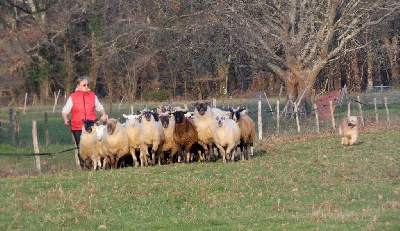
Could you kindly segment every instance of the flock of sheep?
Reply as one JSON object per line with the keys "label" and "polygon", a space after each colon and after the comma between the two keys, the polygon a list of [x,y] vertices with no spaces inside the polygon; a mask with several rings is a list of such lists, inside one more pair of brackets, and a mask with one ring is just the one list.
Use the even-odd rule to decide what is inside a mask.
{"label": "flock of sheep", "polygon": [[[126,120],[124,124],[119,123],[119,119],[109,119],[103,124],[98,125],[92,120],[84,120],[79,150],[84,169],[104,169],[121,167],[125,165],[124,160],[131,156],[133,160],[132,166],[139,167],[180,162],[187,163],[191,162],[216,160],[222,156],[222,162],[249,159],[253,154],[253,145],[255,134],[255,125],[253,121],[247,114],[244,108],[236,109],[230,108],[228,112],[217,108],[210,107],[208,102],[199,101],[194,104],[195,108],[194,113],[189,113],[181,108],[170,105],[160,106],[158,111],[145,109],[131,115],[122,115]],[[240,147],[240,154],[236,151]]]}

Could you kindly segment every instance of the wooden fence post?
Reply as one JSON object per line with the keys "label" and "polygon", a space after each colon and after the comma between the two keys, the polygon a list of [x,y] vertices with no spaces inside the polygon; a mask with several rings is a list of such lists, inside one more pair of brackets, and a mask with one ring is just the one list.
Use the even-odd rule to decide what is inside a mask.
{"label": "wooden fence post", "polygon": [[23,110],[23,114],[25,114],[26,109],[27,99],[28,93],[26,93],[25,96],[24,105]]}
{"label": "wooden fence post", "polygon": [[[37,133],[36,121],[32,121],[32,131],[33,145],[35,154],[39,154],[39,149]],[[36,168],[39,173],[41,173],[41,167],[40,156],[38,155],[35,156],[36,162]]]}
{"label": "wooden fence post", "polygon": [[15,131],[16,139],[16,143],[18,147],[21,145],[20,132],[19,114],[19,111],[16,111],[15,114]]}
{"label": "wooden fence post", "polygon": [[1,144],[3,140],[2,135],[2,117],[0,113],[0,144]]}
{"label": "wooden fence post", "polygon": [[297,132],[300,133],[300,128],[299,119],[297,105],[298,104],[294,103],[294,109],[296,121],[297,127]]}
{"label": "wooden fence post", "polygon": [[348,114],[347,112],[348,117],[351,116],[351,102],[349,102],[348,105]]}
{"label": "wooden fence post", "polygon": [[332,123],[332,127],[334,131],[336,130],[335,123],[334,114],[333,107],[333,103],[331,99],[329,102],[331,114]]}
{"label": "wooden fence post", "polygon": [[377,107],[377,102],[375,101],[377,101],[375,97],[374,99],[374,103],[375,113],[376,116],[375,117],[377,125],[379,121]]}
{"label": "wooden fence post", "polygon": [[120,108],[124,98],[124,96],[122,96],[119,104],[118,111],[119,113],[120,109]]}
{"label": "wooden fence post", "polygon": [[134,114],[134,110],[132,105],[131,108],[131,114]]}
{"label": "wooden fence post", "polygon": [[49,113],[45,112],[45,131],[46,141],[46,145],[50,145],[49,131],[48,126],[48,114]]}
{"label": "wooden fence post", "polygon": [[384,103],[386,110],[387,117],[387,121],[390,125],[390,120],[388,107],[387,102],[387,97],[384,97]]}
{"label": "wooden fence post", "polygon": [[10,145],[16,147],[17,145],[16,141],[15,126],[15,116],[14,112],[12,108],[11,107],[9,111],[10,117]]}
{"label": "wooden fence post", "polygon": [[112,100],[110,100],[109,105],[110,105],[109,108],[109,118],[112,118],[112,113],[113,115],[112,108]]}
{"label": "wooden fence post", "polygon": [[262,116],[261,100],[262,99],[259,99],[258,104],[258,128],[259,138],[261,141],[262,137],[262,118],[261,114]]}
{"label": "wooden fence post", "polygon": [[280,131],[279,126],[280,114],[279,109],[280,111],[279,106],[279,100],[277,100],[276,109],[277,123],[277,134],[279,134],[279,129]]}
{"label": "wooden fence post", "polygon": [[321,133],[320,132],[319,127],[319,120],[317,106],[314,102],[315,116],[316,120],[317,134]]}
{"label": "wooden fence post", "polygon": [[59,89],[57,95],[54,91],[55,102],[53,108],[53,114],[55,112],[55,108],[57,104],[61,89]]}
{"label": "wooden fence post", "polygon": [[364,123],[363,116],[362,107],[360,99],[360,97],[358,94],[357,98],[359,111],[361,120],[361,123],[364,127]]}

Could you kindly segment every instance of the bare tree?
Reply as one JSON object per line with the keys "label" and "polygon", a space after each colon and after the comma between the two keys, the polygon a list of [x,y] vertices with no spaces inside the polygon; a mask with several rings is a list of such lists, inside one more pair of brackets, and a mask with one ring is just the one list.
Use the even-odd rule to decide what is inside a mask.
{"label": "bare tree", "polygon": [[[346,46],[350,40],[367,28],[378,24],[394,13],[399,12],[400,5],[399,1],[380,1],[370,0],[366,1],[350,0],[339,0],[325,1],[307,0],[303,1],[295,0],[285,0],[281,1],[273,0],[255,0],[251,1],[230,1],[229,4],[219,1],[219,15],[223,17],[225,26],[233,32],[239,48],[243,49],[262,65],[266,66],[285,82],[287,93],[292,95],[299,105],[300,110],[308,106],[311,94],[311,89],[318,74],[330,61],[347,52],[351,51]],[[298,102],[305,91],[304,103]]]}

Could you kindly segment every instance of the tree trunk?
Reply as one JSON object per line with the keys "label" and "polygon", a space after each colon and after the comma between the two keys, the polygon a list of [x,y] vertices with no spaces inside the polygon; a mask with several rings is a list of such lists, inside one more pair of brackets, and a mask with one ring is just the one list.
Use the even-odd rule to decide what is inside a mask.
{"label": "tree trunk", "polygon": [[89,77],[91,81],[92,89],[93,92],[96,92],[96,84],[98,75],[99,65],[100,67],[99,60],[99,54],[98,50],[97,39],[94,33],[95,32],[92,32],[91,37],[91,65],[90,70]]}
{"label": "tree trunk", "polygon": [[65,79],[65,91],[68,96],[72,91],[71,90],[71,83],[73,87],[74,86],[72,72],[73,74],[73,67],[72,60],[70,52],[68,48],[67,42],[64,42],[63,46],[64,50],[64,58],[66,74]]}
{"label": "tree trunk", "polygon": [[361,92],[361,82],[362,82],[360,73],[359,68],[359,62],[358,55],[355,51],[352,56],[352,67],[354,75],[354,85],[356,85],[352,88],[354,89],[358,92]]}
{"label": "tree trunk", "polygon": [[388,56],[390,62],[392,79],[391,84],[394,85],[398,85],[399,83],[399,79],[400,71],[398,63],[398,59],[399,49],[397,43],[398,45],[398,40],[397,36],[393,36],[392,41],[391,43],[386,35],[383,40],[384,40],[384,43],[387,50]]}
{"label": "tree trunk", "polygon": [[368,87],[372,87],[374,83],[373,82],[373,57],[372,57],[373,55],[371,51],[369,50],[368,49],[367,56],[367,73]]}

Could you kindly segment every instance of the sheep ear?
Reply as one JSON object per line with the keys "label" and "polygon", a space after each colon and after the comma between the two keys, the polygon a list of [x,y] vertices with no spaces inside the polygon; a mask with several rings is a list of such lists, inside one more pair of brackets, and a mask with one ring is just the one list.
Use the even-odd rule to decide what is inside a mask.
{"label": "sheep ear", "polygon": [[123,116],[126,120],[128,117],[128,116],[124,114],[123,113]]}
{"label": "sheep ear", "polygon": [[84,119],[82,119],[82,122],[85,123],[87,121]]}

